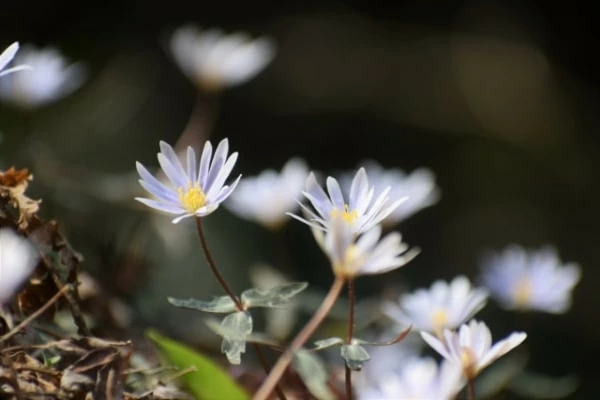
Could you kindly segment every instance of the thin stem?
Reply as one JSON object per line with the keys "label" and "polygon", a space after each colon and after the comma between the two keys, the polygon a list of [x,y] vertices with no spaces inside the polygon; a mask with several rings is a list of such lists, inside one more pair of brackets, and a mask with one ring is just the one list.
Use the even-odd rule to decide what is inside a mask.
{"label": "thin stem", "polygon": [[[355,299],[355,288],[353,279],[349,279],[347,282],[349,303],[348,304],[348,322],[346,343],[350,345],[354,335]],[[345,364],[345,382],[347,399],[350,400],[353,398],[352,393],[352,372],[349,367]]]}
{"label": "thin stem", "polygon": [[468,399],[471,400],[475,400],[474,384],[474,380],[473,378],[469,378],[467,383]]}
{"label": "thin stem", "polygon": [[9,339],[21,330],[40,315],[43,313],[71,288],[69,284],[62,287],[50,300],[37,310],[25,319],[19,324],[10,331],[1,337],[0,338],[0,343],[1,343]]}
{"label": "thin stem", "polygon": [[[202,224],[201,218],[196,216],[196,224],[198,233],[206,259],[214,275],[224,290],[234,303],[238,311],[243,311],[244,307],[219,271],[208,247]],[[260,361],[267,375],[269,374],[269,367],[259,345],[254,343],[254,347]],[[275,389],[280,399],[281,400],[285,400],[286,398],[282,390],[277,386]]]}
{"label": "thin stem", "polygon": [[234,303],[237,310],[242,312],[244,309],[243,305],[223,277],[219,271],[208,247],[204,232],[202,225],[201,217],[196,217],[196,222],[197,230],[204,253],[207,261],[214,275],[224,290]]}
{"label": "thin stem", "polygon": [[263,384],[254,396],[252,400],[266,400],[284,373],[286,369],[291,362],[295,353],[301,348],[314,332],[327,315],[335,303],[344,285],[345,280],[341,277],[336,277],[327,295],[314,315],[292,342],[284,353],[280,357]]}
{"label": "thin stem", "polygon": [[[270,371],[270,367],[259,344],[257,343],[252,343],[261,364],[267,375],[268,375]],[[287,400],[287,399],[283,391],[278,384],[276,387],[275,385],[275,391],[277,394],[280,400]]]}

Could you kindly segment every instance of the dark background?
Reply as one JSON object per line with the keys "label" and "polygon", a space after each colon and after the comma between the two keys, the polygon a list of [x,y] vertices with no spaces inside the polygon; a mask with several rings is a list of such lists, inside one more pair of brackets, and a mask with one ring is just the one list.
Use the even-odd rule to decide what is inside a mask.
{"label": "dark background", "polygon": [[[130,199],[141,192],[135,186],[134,161],[154,165],[158,139],[174,143],[184,129],[195,102],[196,92],[165,52],[169,32],[186,22],[274,36],[279,50],[274,62],[253,81],[222,93],[210,139],[230,138],[231,148],[241,153],[236,171],[248,176],[268,167],[278,168],[293,155],[304,156],[312,168],[335,174],[369,157],[409,171],[424,165],[434,170],[443,195],[440,202],[399,226],[407,242],[422,248],[421,256],[385,279],[368,277],[358,283],[360,295],[375,295],[393,279],[415,288],[463,273],[475,279],[482,251],[516,243],[534,247],[548,243],[556,245],[563,260],[580,263],[584,276],[575,291],[573,309],[563,316],[528,315],[530,367],[556,377],[576,372],[583,382],[576,398],[588,398],[597,392],[599,344],[597,248],[600,192],[595,178],[600,168],[598,104],[597,17],[590,2],[398,2],[392,7],[382,2],[319,2],[314,5],[277,2],[124,2],[36,1],[0,5],[0,49],[14,41],[58,45],[71,59],[86,61],[91,71],[87,84],[73,96],[31,114],[0,105],[0,166],[28,166],[34,173],[31,196],[43,198],[43,215],[58,219],[67,236],[86,259],[85,266],[113,292],[135,308],[134,324],[174,325],[190,315],[172,310],[164,301],[165,294],[208,296],[218,290],[197,266],[197,249],[158,246],[155,226],[173,236],[185,231],[194,247],[193,226],[172,228],[168,218],[149,214]],[[221,210],[207,221],[217,256],[240,280],[236,287],[247,285],[244,269],[253,260],[275,261],[278,243],[270,234]],[[293,260],[286,273],[326,288],[331,275],[305,227],[291,223],[283,234]],[[490,306],[481,314],[498,336],[524,326],[520,318]],[[192,336],[192,325],[173,333]]]}

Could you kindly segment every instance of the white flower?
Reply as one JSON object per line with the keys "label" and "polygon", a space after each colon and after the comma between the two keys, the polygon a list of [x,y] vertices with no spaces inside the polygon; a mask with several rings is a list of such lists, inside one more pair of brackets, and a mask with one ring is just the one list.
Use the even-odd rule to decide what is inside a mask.
{"label": "white flower", "polygon": [[489,290],[491,295],[506,309],[530,310],[537,310],[552,313],[563,313],[568,310],[571,304],[571,292],[580,279],[581,275],[581,269],[577,264],[571,263],[563,265],[554,247],[544,247],[537,251],[528,252],[520,246],[512,245],[499,254],[492,254],[485,261],[483,267],[482,282]]}
{"label": "white flower", "polygon": [[19,65],[11,68],[5,69],[8,64],[12,61],[16,54],[19,48],[19,42],[14,42],[1,53],[0,54],[0,77],[1,77],[10,73],[16,72],[22,70],[31,70],[32,68],[27,65]]}
{"label": "white flower", "polygon": [[295,211],[298,206],[297,199],[301,194],[308,171],[306,163],[302,159],[294,158],[286,163],[280,173],[273,170],[263,171],[259,176],[242,179],[237,189],[225,204],[232,212],[244,218],[255,221],[269,228],[275,229],[283,225],[288,218],[287,212]]}
{"label": "white flower", "polygon": [[509,337],[498,342],[492,346],[492,337],[489,329],[485,323],[473,320],[468,324],[462,325],[457,332],[446,329],[442,340],[426,332],[422,331],[421,336],[430,346],[446,359],[460,366],[466,378],[472,379],[478,375],[480,371],[505,354],[523,342],[526,338],[527,334],[523,332],[514,332]]}
{"label": "white flower", "polygon": [[373,203],[374,188],[369,185],[367,174],[364,168],[359,168],[352,182],[347,203],[338,182],[334,177],[327,177],[326,183],[329,195],[328,196],[318,183],[314,174],[310,173],[306,181],[306,187],[303,195],[310,201],[316,212],[311,211],[308,207],[301,204],[307,219],[291,214],[291,216],[317,229],[328,230],[332,220],[336,220],[338,216],[345,222],[344,227],[353,234],[358,234],[369,230],[389,215],[404,199],[397,199],[393,204],[388,204],[390,187],[379,194]]}
{"label": "white flower", "polygon": [[[382,221],[383,226],[392,226],[404,220],[413,215],[422,209],[434,204],[440,199],[440,191],[435,182],[435,176],[432,171],[426,168],[419,168],[408,174],[404,171],[400,169],[384,169],[375,161],[370,160],[363,163],[367,173],[375,189],[376,196],[382,192],[388,187],[390,187],[389,197],[393,200],[406,198],[401,207],[397,207],[391,214]],[[352,176],[349,172],[341,176],[340,181],[342,187],[345,191],[349,190]]]}
{"label": "white flower", "polygon": [[324,233],[319,229],[313,228],[313,232],[317,241],[325,252],[330,260],[335,275],[347,278],[353,278],[360,275],[382,274],[398,268],[409,262],[418,254],[419,250],[415,249],[408,251],[408,245],[402,242],[401,235],[397,232],[390,233],[380,241],[381,233],[381,227],[377,225],[358,236],[346,228],[347,224],[343,217],[339,216],[333,218],[330,229]]}
{"label": "white flower", "polygon": [[431,358],[406,358],[397,360],[398,370],[387,371],[376,376],[368,382],[357,380],[357,400],[387,400],[410,399],[437,400],[445,400],[454,399],[465,383],[462,377],[461,369],[452,363],[444,361],[438,366],[437,362]]}
{"label": "white flower", "polygon": [[205,90],[217,90],[241,84],[251,79],[265,68],[275,56],[276,49],[274,41],[267,37],[261,37],[253,40],[245,33],[235,33],[227,35],[219,29],[212,29],[201,31],[195,26],[188,25],[180,28],[173,33],[170,40],[170,47],[172,55],[182,71],[191,80]]}
{"label": "white flower", "polygon": [[18,235],[9,228],[2,228],[0,231],[0,306],[10,299],[25,280],[29,277],[36,265],[39,258],[39,255],[28,240]]}
{"label": "white flower", "polygon": [[211,141],[206,141],[198,168],[195,153],[192,147],[187,148],[186,170],[182,165],[177,155],[171,146],[163,141],[159,142],[161,151],[158,155],[159,164],[171,183],[171,187],[166,186],[158,180],[140,163],[136,163],[137,170],[141,178],[139,181],[143,188],[158,199],[154,200],[143,198],[135,198],[140,202],[158,210],[177,215],[172,222],[177,223],[183,219],[191,216],[202,217],[214,212],[219,206],[234,190],[242,175],[237,178],[231,186],[224,185],[236,162],[238,153],[233,153],[228,157],[229,146],[227,139],[223,139],[218,145],[213,158]]}
{"label": "white flower", "polygon": [[414,328],[441,335],[444,329],[455,329],[470,318],[485,306],[488,294],[485,290],[472,288],[468,279],[464,276],[458,276],[449,283],[439,280],[433,283],[430,289],[418,289],[414,293],[406,294],[401,297],[399,305],[389,302],[384,305],[384,312],[391,318],[403,325],[412,324]]}
{"label": "white flower", "polygon": [[79,63],[67,65],[67,61],[55,48],[37,49],[31,46],[24,46],[15,58],[15,62],[30,65],[35,70],[26,74],[13,74],[8,78],[0,80],[0,99],[17,105],[24,108],[35,108],[55,101],[69,94],[81,86],[86,77],[85,68]]}

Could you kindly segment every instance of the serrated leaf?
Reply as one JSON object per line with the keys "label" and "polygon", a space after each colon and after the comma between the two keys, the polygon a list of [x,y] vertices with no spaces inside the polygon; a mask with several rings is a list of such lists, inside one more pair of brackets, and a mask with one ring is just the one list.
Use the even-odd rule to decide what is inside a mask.
{"label": "serrated leaf", "polygon": [[253,323],[251,315],[247,312],[241,311],[226,316],[221,323],[220,328],[223,338],[221,350],[226,356],[229,362],[236,365],[241,364],[241,354],[246,352],[246,343],[248,336],[252,333]]}
{"label": "serrated leaf", "polygon": [[579,379],[575,376],[553,377],[529,371],[522,371],[510,382],[509,389],[521,397],[532,399],[554,399],[569,398],[576,390],[579,385]]}
{"label": "serrated leaf", "polygon": [[[281,344],[277,341],[272,339],[266,335],[262,333],[255,332],[246,336],[246,342],[261,344],[274,348],[279,349],[281,348]],[[214,318],[210,318],[205,320],[205,324],[215,333],[220,336],[224,336],[220,321]]]}
{"label": "serrated leaf", "polygon": [[276,308],[283,307],[289,304],[290,300],[296,295],[308,287],[308,282],[297,282],[295,283],[281,285],[268,289],[262,289],[254,288],[244,291],[241,296],[241,301],[246,308],[255,307],[263,307]]}
{"label": "serrated leaf", "polygon": [[334,346],[339,344],[343,344],[345,341],[342,339],[338,337],[331,337],[333,338],[329,338],[320,340],[314,342],[315,347],[310,350],[317,351]]}
{"label": "serrated leaf", "polygon": [[342,358],[346,361],[346,366],[350,369],[354,371],[360,371],[366,361],[370,360],[370,356],[366,350],[361,344],[357,343],[353,340],[353,343],[349,344],[345,344],[341,346],[341,354]]}
{"label": "serrated leaf", "polygon": [[327,384],[329,378],[327,370],[321,358],[315,353],[305,349],[301,349],[295,353],[292,363],[295,369],[312,395],[321,400],[331,400],[335,399],[334,395]]}
{"label": "serrated leaf", "polygon": [[246,400],[251,398],[227,373],[211,360],[203,355],[184,345],[165,337],[153,330],[147,330],[146,335],[155,345],[167,363],[180,369],[193,367],[197,370],[184,375],[179,378],[185,385],[196,400],[228,399],[233,400]]}
{"label": "serrated leaf", "polygon": [[207,301],[192,298],[188,299],[180,299],[169,297],[167,299],[173,306],[207,312],[220,313],[228,313],[236,311],[236,306],[232,299],[228,296],[214,296],[211,300]]}

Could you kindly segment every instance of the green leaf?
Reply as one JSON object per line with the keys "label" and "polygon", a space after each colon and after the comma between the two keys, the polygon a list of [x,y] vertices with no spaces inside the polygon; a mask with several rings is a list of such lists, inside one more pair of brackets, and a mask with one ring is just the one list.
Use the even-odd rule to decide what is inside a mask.
{"label": "green leaf", "polygon": [[245,353],[247,337],[252,333],[253,323],[251,315],[248,312],[242,311],[240,312],[232,313],[223,319],[219,327],[219,333],[223,338],[221,350],[226,356],[229,362],[236,365],[241,364],[241,354]]}
{"label": "green leaf", "polygon": [[317,351],[334,346],[339,344],[343,344],[345,341],[342,339],[338,337],[331,337],[333,338],[329,338],[320,340],[314,342],[315,347],[310,350]]}
{"label": "green leaf", "polygon": [[305,349],[301,349],[295,353],[292,363],[296,371],[300,376],[311,394],[320,400],[333,400],[335,397],[327,384],[329,378],[327,370],[321,358],[315,353]]}
{"label": "green leaf", "polygon": [[207,301],[200,300],[191,298],[186,300],[184,299],[178,299],[170,297],[167,298],[171,304],[178,307],[216,313],[228,313],[236,311],[236,306],[232,299],[228,296],[214,296],[211,300]]}
{"label": "green leaf", "polygon": [[193,367],[197,370],[184,375],[180,379],[187,387],[196,400],[226,399],[231,400],[247,400],[251,397],[221,368],[208,358],[186,346],[163,336],[156,331],[152,330],[147,330],[146,335],[156,346],[159,352],[168,363],[181,369]]}
{"label": "green leaf", "polygon": [[358,343],[353,340],[353,343],[349,344],[345,344],[341,346],[341,356],[346,362],[347,367],[352,370],[357,371],[362,370],[363,365],[366,361],[370,360],[370,356],[364,347]]}
{"label": "green leaf", "polygon": [[295,283],[281,285],[268,289],[262,289],[254,288],[244,291],[241,296],[242,302],[246,308],[255,307],[263,307],[276,308],[283,307],[289,304],[290,300],[296,295],[308,287],[308,282],[297,282]]}

